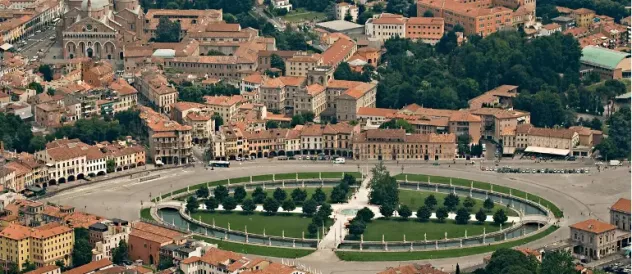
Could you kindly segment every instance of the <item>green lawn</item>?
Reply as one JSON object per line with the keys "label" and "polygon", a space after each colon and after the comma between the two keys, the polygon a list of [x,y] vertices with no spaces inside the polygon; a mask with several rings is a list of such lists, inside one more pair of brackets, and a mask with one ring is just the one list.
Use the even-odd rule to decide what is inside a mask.
{"label": "green lawn", "polygon": [[[410,208],[415,212],[423,205],[426,198],[430,195],[434,195],[437,200],[437,205],[435,208],[443,205],[444,199],[448,194],[443,193],[427,192],[411,190],[399,190],[399,200],[401,205],[406,205]],[[494,207],[489,215],[499,209],[504,209],[508,216],[519,216],[517,212],[499,204],[495,204]],[[477,202],[470,212],[474,214],[479,211],[483,204],[483,200],[473,199]],[[463,201],[466,197],[460,196],[460,202],[459,207],[462,206]]]}
{"label": "green lawn", "polygon": [[398,218],[387,219],[376,219],[367,224],[364,236],[364,241],[381,241],[383,233],[386,241],[403,241],[403,235],[406,234],[406,240],[415,241],[424,240],[424,233],[426,233],[427,240],[439,240],[444,239],[446,231],[448,238],[457,238],[465,236],[465,230],[467,230],[468,237],[471,236],[483,234],[483,228],[485,228],[487,233],[498,231],[500,227],[490,223],[480,224],[473,222],[467,225],[458,225],[452,220],[447,220],[443,223],[433,221],[425,222],[420,222],[414,219],[410,219],[407,221],[402,221]]}
{"label": "green lawn", "polygon": [[[301,238],[303,230],[305,233],[305,237],[308,238],[307,227],[311,222],[311,218],[295,214],[278,213],[269,217],[266,213],[255,213],[251,215],[246,215],[240,212],[224,213],[226,212],[214,212],[198,211],[190,216],[196,220],[201,217],[203,223],[212,224],[214,218],[216,226],[227,228],[230,221],[231,230],[244,231],[246,225],[249,233],[262,234],[265,227],[266,235],[282,236],[283,229],[286,237]],[[331,220],[329,224],[325,224],[326,228],[331,224]]]}
{"label": "green lawn", "polygon": [[324,13],[320,12],[308,11],[304,9],[300,8],[291,11],[287,14],[283,16],[280,17],[290,22],[295,22],[308,21],[326,19],[326,15]]}
{"label": "green lawn", "polygon": [[454,257],[459,257],[489,252],[492,252],[500,248],[510,248],[528,243],[544,237],[552,233],[559,228],[552,226],[546,230],[537,234],[518,240],[492,245],[465,248],[428,251],[398,252],[368,252],[346,251],[337,251],[336,254],[341,260],[348,261],[404,261],[415,260],[436,259]]}
{"label": "green lawn", "polygon": [[[473,184],[474,188],[485,190],[493,191],[502,193],[509,194],[511,189],[511,194],[517,197],[525,198],[534,202],[540,202],[541,205],[550,209],[557,218],[560,218],[564,216],[562,211],[553,203],[536,195],[530,194],[520,190],[497,185],[484,182],[475,181],[459,178],[452,178],[452,184],[454,185],[468,187]],[[421,174],[399,174],[394,177],[399,180],[403,180],[408,176],[408,180],[411,181],[428,182],[429,178],[431,183],[448,184],[450,183],[450,177],[434,176]]]}
{"label": "green lawn", "polygon": [[145,209],[141,209],[140,214],[141,219],[154,220],[150,213],[150,208],[143,208]]}
{"label": "green lawn", "polygon": [[269,247],[231,242],[208,238],[206,237],[194,235],[193,238],[197,240],[201,240],[213,244],[217,244],[220,249],[246,254],[251,254],[269,257],[288,258],[297,258],[306,256],[314,252],[316,250],[306,249],[299,249],[285,248]]}

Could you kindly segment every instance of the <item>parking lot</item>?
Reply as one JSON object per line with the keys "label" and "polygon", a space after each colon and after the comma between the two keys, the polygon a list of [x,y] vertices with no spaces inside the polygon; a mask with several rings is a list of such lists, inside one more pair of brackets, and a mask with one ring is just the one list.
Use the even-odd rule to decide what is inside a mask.
{"label": "parking lot", "polygon": [[[32,59],[40,53],[41,57],[55,42],[54,40],[56,35],[55,32],[54,27],[50,26],[38,32],[36,32],[28,36],[24,39],[22,41],[16,42],[14,46],[19,53],[33,61],[35,61]],[[53,40],[50,39],[53,38]]]}

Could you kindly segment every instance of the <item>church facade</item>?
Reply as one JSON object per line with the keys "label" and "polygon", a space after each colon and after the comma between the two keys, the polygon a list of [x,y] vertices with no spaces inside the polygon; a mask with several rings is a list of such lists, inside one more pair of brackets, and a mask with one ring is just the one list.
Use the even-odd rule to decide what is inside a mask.
{"label": "church facade", "polygon": [[69,59],[85,57],[104,60],[110,60],[114,64],[122,64],[123,56],[123,45],[139,40],[139,36],[143,29],[143,12],[137,0],[67,0],[68,11],[64,15],[62,20],[61,33],[64,59]]}

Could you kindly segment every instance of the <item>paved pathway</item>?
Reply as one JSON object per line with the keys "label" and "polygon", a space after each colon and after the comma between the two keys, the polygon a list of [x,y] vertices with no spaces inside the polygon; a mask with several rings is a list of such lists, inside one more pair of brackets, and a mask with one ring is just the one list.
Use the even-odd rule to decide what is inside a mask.
{"label": "paved pathway", "polygon": [[[563,227],[549,236],[524,245],[531,248],[540,248],[544,246],[552,246],[563,239],[568,239],[570,233],[567,225],[590,218],[609,220],[609,208],[619,197],[630,198],[629,168],[609,169],[598,173],[592,165],[591,173],[586,175],[568,174],[503,174],[492,172],[481,172],[479,166],[465,165],[457,160],[457,164],[436,166],[422,162],[406,163],[403,172],[455,177],[487,182],[520,189],[538,195],[555,203],[564,211],[565,217],[559,221]],[[146,202],[153,196],[204,182],[245,176],[275,173],[329,171],[358,171],[357,165],[368,166],[363,162],[350,161],[343,165],[334,165],[330,163],[320,162],[259,160],[252,162],[248,162],[226,169],[206,170],[200,167],[156,172],[162,178],[141,182],[122,178],[79,187],[56,195],[44,200],[73,206],[109,218],[138,219],[142,200]],[[320,250],[296,261],[327,273],[345,274],[360,273],[374,273],[384,270],[386,267],[412,263],[408,262],[344,262],[339,260],[331,250]],[[489,253],[455,258],[450,258],[413,261],[417,263],[430,263],[447,271],[454,271],[457,261],[464,268],[480,264]],[[540,168],[544,167],[555,168],[565,166],[582,166],[586,163],[565,161],[535,164],[531,161],[512,161],[514,166]],[[402,165],[397,165],[393,162],[387,162],[386,165],[393,176],[402,171]],[[508,164],[503,160],[502,165]]]}

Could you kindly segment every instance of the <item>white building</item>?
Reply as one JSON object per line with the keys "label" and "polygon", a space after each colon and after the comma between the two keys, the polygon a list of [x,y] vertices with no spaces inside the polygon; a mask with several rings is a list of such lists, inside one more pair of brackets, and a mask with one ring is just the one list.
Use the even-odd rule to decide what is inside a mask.
{"label": "white building", "polygon": [[273,0],[272,3],[274,8],[277,9],[286,9],[288,12],[292,10],[292,5],[289,0]]}
{"label": "white building", "polygon": [[355,5],[344,2],[342,2],[335,5],[335,15],[337,20],[344,20],[348,12],[351,15],[353,23],[357,21],[359,11],[357,6]]}
{"label": "white building", "polygon": [[128,222],[120,219],[114,219],[94,224],[89,227],[89,243],[95,247],[92,250],[92,261],[97,261],[103,259],[111,259],[112,255],[112,250],[117,247],[121,241],[127,242],[131,231],[131,228]]}
{"label": "white building", "polygon": [[381,41],[384,41],[397,36],[402,38],[406,37],[406,18],[400,15],[385,13],[381,13],[383,14],[376,15],[372,18],[368,20],[365,25],[365,34],[370,38]]}

